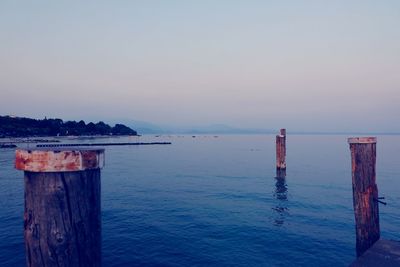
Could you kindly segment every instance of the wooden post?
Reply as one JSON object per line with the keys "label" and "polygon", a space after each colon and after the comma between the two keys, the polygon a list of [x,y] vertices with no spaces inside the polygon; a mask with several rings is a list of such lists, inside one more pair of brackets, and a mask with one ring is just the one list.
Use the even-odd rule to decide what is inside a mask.
{"label": "wooden post", "polygon": [[50,149],[26,150],[16,150],[15,168],[24,171],[25,191],[24,226],[24,232],[27,266],[31,267],[42,266],[101,266],[101,219],[100,196],[100,170],[104,165],[104,149],[90,149],[58,148],[54,150]]}
{"label": "wooden post", "polygon": [[286,129],[280,129],[280,134],[276,136],[276,171],[277,177],[285,177],[286,175]]}
{"label": "wooden post", "polygon": [[350,146],[352,162],[352,176],[353,202],[356,226],[356,247],[357,257],[361,256],[368,249],[380,238],[379,216],[378,199],[378,191],[376,183],[376,137],[362,137],[358,138],[349,138],[348,142]]}

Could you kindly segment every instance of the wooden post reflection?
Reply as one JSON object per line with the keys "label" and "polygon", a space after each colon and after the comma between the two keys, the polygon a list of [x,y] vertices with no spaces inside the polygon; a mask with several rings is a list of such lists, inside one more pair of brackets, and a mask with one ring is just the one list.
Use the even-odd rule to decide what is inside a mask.
{"label": "wooden post reflection", "polygon": [[277,200],[277,205],[273,208],[277,213],[277,217],[275,218],[274,223],[277,226],[281,226],[284,224],[284,220],[288,213],[288,209],[287,204],[288,199],[287,195],[288,189],[286,182],[286,179],[283,177],[276,177],[274,196],[278,201]]}

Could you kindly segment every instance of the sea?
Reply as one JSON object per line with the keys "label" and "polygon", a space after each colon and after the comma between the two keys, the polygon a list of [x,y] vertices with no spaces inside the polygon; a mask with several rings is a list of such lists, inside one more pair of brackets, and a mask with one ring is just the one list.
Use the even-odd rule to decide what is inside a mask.
{"label": "sea", "polygon": [[[102,266],[348,266],[355,258],[355,227],[352,196],[350,151],[346,135],[292,135],[287,135],[287,178],[276,178],[275,167],[275,135],[147,135],[135,137],[91,138],[68,138],[61,141],[71,143],[127,142],[171,142],[171,145],[125,146],[107,146],[105,151],[106,163],[101,173],[102,241]],[[24,190],[23,172],[14,169],[15,149],[0,149],[0,266],[25,266],[23,229]],[[400,240],[400,135],[382,135],[377,137],[377,181],[379,194],[388,205],[380,205],[381,237],[387,239]],[[22,144],[34,148],[35,144]]]}

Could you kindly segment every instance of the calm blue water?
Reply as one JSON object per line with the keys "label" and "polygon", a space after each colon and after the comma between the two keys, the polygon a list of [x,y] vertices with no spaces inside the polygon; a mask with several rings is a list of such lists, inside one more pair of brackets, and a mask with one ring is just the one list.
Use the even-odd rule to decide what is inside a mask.
{"label": "calm blue water", "polygon": [[[352,203],[350,155],[345,136],[289,135],[287,139],[287,176],[285,180],[276,180],[275,175],[275,135],[258,136],[196,136],[166,136],[158,137],[148,136],[112,139],[84,140],[93,142],[108,141],[171,141],[173,145],[159,146],[142,146],[106,147],[106,166],[102,172],[102,204],[103,266],[347,266],[355,257],[355,236]],[[23,173],[13,169],[14,149],[1,149],[0,154],[0,266],[25,266],[23,238]],[[400,240],[400,136],[378,136],[377,155],[377,179],[380,195],[385,196],[389,206],[380,206],[382,238]]]}

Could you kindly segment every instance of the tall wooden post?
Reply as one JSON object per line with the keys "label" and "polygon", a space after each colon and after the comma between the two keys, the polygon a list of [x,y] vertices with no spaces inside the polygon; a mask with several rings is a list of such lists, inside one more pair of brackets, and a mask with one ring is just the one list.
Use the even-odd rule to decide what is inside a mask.
{"label": "tall wooden post", "polygon": [[27,266],[101,266],[101,219],[100,196],[100,170],[104,165],[104,149],[78,149],[70,148],[66,149],[56,148],[56,150],[47,149],[33,150],[16,150],[15,168],[24,171],[25,191],[24,226],[24,232]]}
{"label": "tall wooden post", "polygon": [[280,129],[280,134],[276,136],[276,171],[277,177],[285,177],[286,175],[286,129]]}
{"label": "tall wooden post", "polygon": [[352,176],[353,202],[356,226],[356,247],[357,257],[361,256],[368,249],[380,238],[379,216],[378,199],[378,191],[376,183],[376,137],[362,137],[358,138],[349,138],[348,142],[350,146],[352,162]]}

